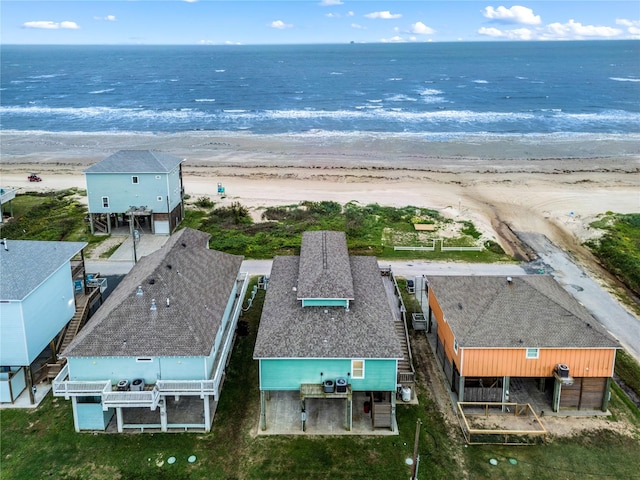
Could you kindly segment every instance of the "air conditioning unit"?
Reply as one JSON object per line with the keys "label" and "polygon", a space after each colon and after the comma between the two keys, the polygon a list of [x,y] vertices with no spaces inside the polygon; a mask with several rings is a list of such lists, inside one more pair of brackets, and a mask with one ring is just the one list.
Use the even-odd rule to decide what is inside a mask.
{"label": "air conditioning unit", "polygon": [[557,366],[558,376],[562,378],[568,378],[569,376],[569,367],[565,364],[558,364]]}
{"label": "air conditioning unit", "polygon": [[338,377],[340,378],[337,378],[335,383],[336,387],[336,392],[339,393],[346,393],[347,391],[347,379],[342,377]]}
{"label": "air conditioning unit", "polygon": [[117,385],[117,390],[120,391],[127,391],[130,389],[130,385],[129,380],[125,380],[120,380]]}
{"label": "air conditioning unit", "polygon": [[334,393],[335,386],[335,382],[332,380],[329,379],[324,381],[324,393]]}
{"label": "air conditioning unit", "polygon": [[130,389],[133,391],[143,391],[145,387],[145,383],[143,379],[139,378],[133,380],[132,384]]}

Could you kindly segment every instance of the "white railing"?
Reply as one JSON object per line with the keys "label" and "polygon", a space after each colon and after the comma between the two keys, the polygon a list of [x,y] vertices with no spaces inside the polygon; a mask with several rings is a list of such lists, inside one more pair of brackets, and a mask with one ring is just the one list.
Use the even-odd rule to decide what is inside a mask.
{"label": "white railing", "polygon": [[104,411],[114,407],[147,407],[154,411],[160,399],[160,393],[156,385],[152,390],[138,391],[113,391],[109,384],[109,390],[102,393],[102,406]]}
{"label": "white railing", "polygon": [[206,395],[212,395],[217,394],[217,383],[213,380],[158,380],[156,385],[160,394],[168,396],[171,395],[199,395],[202,399]]}
{"label": "white railing", "polygon": [[73,381],[67,380],[69,372],[67,363],[61,370],[52,382],[52,390],[54,396],[64,396],[67,400],[72,396],[77,396],[100,395],[108,388],[111,388],[111,383],[109,380],[93,381]]}

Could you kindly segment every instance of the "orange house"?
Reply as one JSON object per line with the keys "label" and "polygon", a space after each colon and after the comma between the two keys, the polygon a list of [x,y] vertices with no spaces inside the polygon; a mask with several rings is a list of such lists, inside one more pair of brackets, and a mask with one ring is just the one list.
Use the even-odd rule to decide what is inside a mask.
{"label": "orange house", "polygon": [[583,306],[579,303],[551,277],[546,275],[512,276],[429,276],[425,287],[428,297],[428,319],[437,330],[437,342],[436,353],[440,360],[451,388],[458,396],[459,401],[513,401],[509,386],[533,385],[542,396],[547,398],[553,410],[607,410],[610,385],[614,370],[616,350],[621,346]]}

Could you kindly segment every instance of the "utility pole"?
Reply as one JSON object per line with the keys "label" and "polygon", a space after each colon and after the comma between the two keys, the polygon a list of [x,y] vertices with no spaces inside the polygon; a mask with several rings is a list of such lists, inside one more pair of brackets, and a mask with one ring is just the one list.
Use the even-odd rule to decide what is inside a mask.
{"label": "utility pole", "polygon": [[418,450],[419,442],[420,428],[422,424],[421,420],[419,418],[416,423],[416,427],[414,447],[413,458],[412,472],[411,479],[413,480],[417,480],[416,476],[417,472]]}

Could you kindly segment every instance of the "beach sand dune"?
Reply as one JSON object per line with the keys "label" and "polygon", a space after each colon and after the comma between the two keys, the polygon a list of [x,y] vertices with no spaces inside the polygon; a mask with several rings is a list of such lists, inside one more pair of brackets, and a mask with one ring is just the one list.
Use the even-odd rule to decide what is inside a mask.
{"label": "beach sand dune", "polygon": [[[473,221],[478,229],[498,241],[511,253],[520,253],[512,231],[532,231],[545,234],[555,243],[581,257],[590,257],[581,244],[596,233],[589,225],[598,215],[608,211],[627,213],[640,211],[640,156],[634,153],[638,139],[621,139],[608,147],[597,142],[585,145],[556,140],[533,149],[529,143],[503,141],[488,145],[427,141],[417,138],[343,137],[226,135],[202,132],[183,134],[80,134],[37,132],[2,132],[2,185],[28,190],[54,190],[72,187],[85,188],[83,169],[120,149],[153,149],[185,158],[183,169],[185,190],[193,198],[208,196],[220,204],[239,202],[249,207],[258,219],[264,206],[295,204],[303,200],[372,203],[393,206],[412,206],[436,209],[446,216]],[[27,173],[39,172],[44,181],[36,184],[27,182]],[[224,198],[217,196],[218,181],[227,190]]]}

